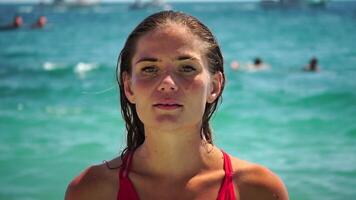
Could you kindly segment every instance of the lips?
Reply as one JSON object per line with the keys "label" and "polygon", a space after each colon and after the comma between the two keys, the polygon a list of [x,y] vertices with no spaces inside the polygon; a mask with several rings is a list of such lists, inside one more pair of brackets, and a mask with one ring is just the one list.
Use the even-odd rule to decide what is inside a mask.
{"label": "lips", "polygon": [[183,107],[183,105],[176,103],[156,103],[158,104],[154,104],[153,107],[165,110],[171,110],[178,109],[182,107]]}

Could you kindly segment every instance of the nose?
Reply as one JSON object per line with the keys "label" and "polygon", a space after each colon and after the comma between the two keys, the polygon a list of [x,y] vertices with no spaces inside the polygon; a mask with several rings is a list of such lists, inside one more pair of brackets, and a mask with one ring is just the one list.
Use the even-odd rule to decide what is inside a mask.
{"label": "nose", "polygon": [[178,86],[176,84],[174,80],[170,74],[166,74],[164,78],[162,80],[158,88],[159,91],[162,92],[169,92],[176,91],[178,90]]}

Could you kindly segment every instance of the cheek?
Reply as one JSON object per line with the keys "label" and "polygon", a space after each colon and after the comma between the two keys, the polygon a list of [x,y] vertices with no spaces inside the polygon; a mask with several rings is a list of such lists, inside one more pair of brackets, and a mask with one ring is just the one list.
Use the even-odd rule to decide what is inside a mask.
{"label": "cheek", "polygon": [[155,84],[151,81],[139,79],[135,79],[132,83],[132,90],[136,100],[135,107],[136,105],[136,111],[140,120],[145,123],[147,118],[146,114],[148,113],[150,106],[149,108],[150,103],[146,101],[150,98],[150,97],[152,93],[152,91],[151,93],[153,87],[152,84]]}
{"label": "cheek", "polygon": [[157,81],[152,79],[134,79],[133,84],[132,83],[133,88],[132,88],[135,95],[145,94],[146,93],[152,90],[152,89],[156,84]]}
{"label": "cheek", "polygon": [[198,80],[196,81],[191,85],[192,89],[193,90],[199,93],[203,93],[205,94],[207,90],[207,83],[206,85],[205,81],[201,80]]}
{"label": "cheek", "polygon": [[196,77],[194,81],[193,80],[192,88],[193,90],[200,91],[200,93],[202,93],[206,94],[208,89],[209,81],[209,79],[207,75],[203,74],[201,75]]}
{"label": "cheek", "polygon": [[198,123],[202,118],[204,114],[205,109],[207,100],[207,92],[208,88],[207,87],[207,83],[203,80],[197,80],[190,84],[190,86],[186,89],[190,92],[185,93],[189,99],[189,111],[188,109],[189,115],[189,120],[194,123]]}
{"label": "cheek", "polygon": [[140,119],[143,121],[145,113],[149,112],[151,107],[150,106],[152,102],[151,102],[156,89],[155,88],[157,84],[157,80],[147,79],[134,79],[132,83],[132,90],[136,100],[135,104],[137,113]]}
{"label": "cheek", "polygon": [[[185,90],[188,91],[189,91],[190,95],[196,100],[201,100],[205,105],[207,94],[208,89],[208,85],[206,81],[206,80],[198,78],[197,78],[189,84],[185,85]],[[201,102],[199,101],[193,101],[196,102]]]}

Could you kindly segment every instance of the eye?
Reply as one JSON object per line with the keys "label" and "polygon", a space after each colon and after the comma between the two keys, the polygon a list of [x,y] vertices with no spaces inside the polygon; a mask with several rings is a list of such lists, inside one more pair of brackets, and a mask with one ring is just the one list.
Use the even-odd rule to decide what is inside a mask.
{"label": "eye", "polygon": [[191,73],[196,71],[196,68],[190,65],[183,65],[180,69],[181,72],[187,73]]}
{"label": "eye", "polygon": [[141,70],[143,73],[148,74],[153,74],[158,72],[158,68],[155,66],[145,66],[147,67],[143,67]]}

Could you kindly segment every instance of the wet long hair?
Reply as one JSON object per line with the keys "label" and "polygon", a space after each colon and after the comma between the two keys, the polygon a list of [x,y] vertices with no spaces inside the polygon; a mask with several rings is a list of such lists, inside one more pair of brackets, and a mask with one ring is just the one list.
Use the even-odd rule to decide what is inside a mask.
{"label": "wet long hair", "polygon": [[209,29],[201,22],[197,18],[181,12],[171,11],[162,11],[151,15],[146,18],[131,32],[126,41],[123,48],[119,54],[116,72],[117,79],[120,91],[121,112],[126,124],[127,136],[127,147],[122,151],[121,156],[122,160],[126,152],[132,152],[140,146],[145,140],[144,125],[138,116],[136,109],[135,104],[130,103],[125,94],[123,76],[124,73],[131,74],[132,66],[131,62],[135,52],[138,39],[149,32],[154,30],[154,29],[163,27],[172,23],[184,26],[194,35],[198,37],[201,41],[205,43],[207,47],[205,54],[208,61],[208,69],[211,75],[220,71],[223,75],[221,91],[219,95],[213,103],[206,103],[205,111],[202,118],[201,135],[202,139],[204,139],[209,143],[213,144],[212,135],[212,130],[209,124],[209,120],[215,111],[223,90],[225,81],[223,62],[223,57],[217,41]]}

